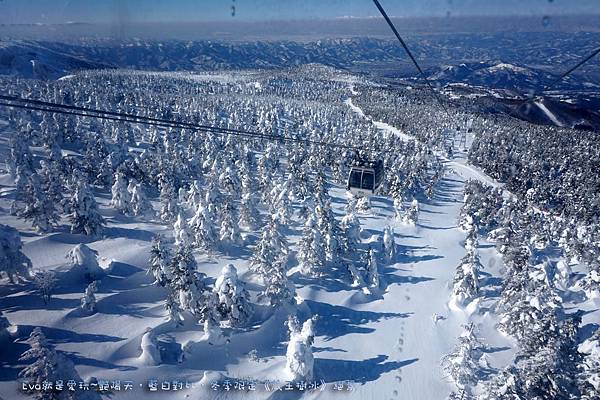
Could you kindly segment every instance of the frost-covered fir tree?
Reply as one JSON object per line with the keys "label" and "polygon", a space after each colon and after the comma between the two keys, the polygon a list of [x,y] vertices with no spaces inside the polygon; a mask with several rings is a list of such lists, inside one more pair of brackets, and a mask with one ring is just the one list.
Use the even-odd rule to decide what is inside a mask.
{"label": "frost-covered fir tree", "polygon": [[463,326],[464,330],[458,339],[458,343],[452,352],[442,358],[442,368],[458,389],[464,391],[466,395],[470,395],[472,389],[485,374],[489,368],[485,356],[486,347],[476,335],[476,329],[473,322]]}
{"label": "frost-covered fir tree", "polygon": [[600,329],[597,328],[594,334],[579,345],[577,349],[582,356],[579,366],[578,384],[582,400],[591,400],[596,398],[600,392]]}
{"label": "frost-covered fir tree", "polygon": [[221,319],[228,320],[231,326],[242,326],[248,321],[253,311],[253,307],[249,299],[249,293],[245,288],[243,283],[239,278],[237,274],[237,270],[231,263],[223,267],[221,274],[217,279],[213,290],[218,296],[219,301],[218,310],[221,316]]}
{"label": "frost-covered fir tree", "polygon": [[194,240],[195,245],[200,248],[206,250],[210,250],[215,248],[218,238],[218,234],[215,229],[215,221],[214,216],[208,207],[205,206],[203,201],[199,201],[194,215],[190,221],[190,227]]}
{"label": "frost-covered fir tree", "polygon": [[32,265],[31,260],[21,252],[22,244],[18,230],[7,225],[0,224],[0,277],[7,276],[11,283],[17,282],[21,279],[26,279],[30,277]]}
{"label": "frost-covered fir tree", "polygon": [[182,325],[184,320],[181,307],[179,303],[179,294],[176,292],[169,286],[167,289],[167,295],[165,301],[164,307],[167,312],[167,321],[173,323],[176,327]]}
{"label": "frost-covered fir tree", "polygon": [[23,189],[22,197],[22,207],[16,209],[16,214],[20,217],[31,221],[34,228],[40,233],[50,232],[52,228],[59,221],[59,216],[53,200],[47,194],[43,189],[39,177],[36,173],[32,173],[29,177],[27,183]]}
{"label": "frost-covered fir tree", "polygon": [[321,199],[319,200],[315,208],[315,212],[317,217],[317,225],[322,237],[323,237],[327,258],[329,261],[336,262],[343,253],[341,237],[341,229],[332,211],[330,198],[327,192],[317,197]]}
{"label": "frost-covered fir tree", "polygon": [[220,345],[225,342],[219,321],[220,317],[218,309],[219,305],[219,301],[217,293],[211,292],[206,295],[202,316],[204,334],[204,338],[210,345]]}
{"label": "frost-covered fir tree", "polygon": [[246,193],[242,195],[240,203],[240,225],[250,230],[254,230],[258,227],[260,215],[256,206],[255,194],[250,193]]}
{"label": "frost-covered fir tree", "polygon": [[81,299],[81,309],[88,314],[92,314],[96,312],[96,299],[95,294],[97,290],[97,281],[92,281],[86,288],[83,296]]}
{"label": "frost-covered fir tree", "polygon": [[385,257],[387,262],[394,262],[396,258],[396,246],[394,234],[394,229],[389,226],[384,227],[383,241],[383,245]]}
{"label": "frost-covered fir tree", "polygon": [[71,271],[79,273],[87,280],[92,281],[98,279],[104,275],[103,269],[99,266],[98,259],[98,255],[96,251],[91,249],[85,244],[78,244],[67,253],[66,257],[71,266]]}
{"label": "frost-covered fir tree", "polygon": [[99,211],[97,203],[89,186],[80,175],[75,185],[75,190],[69,202],[69,206],[71,226],[71,233],[83,233],[90,236],[99,236],[102,232],[104,224],[104,220]]}
{"label": "frost-covered fir tree", "polygon": [[175,240],[175,246],[182,247],[188,247],[192,245],[192,240],[189,227],[186,219],[182,212],[179,212],[176,220],[173,226],[173,232]]}
{"label": "frost-covered fir tree", "polygon": [[317,226],[314,214],[310,214],[304,226],[303,234],[298,247],[298,256],[300,268],[303,274],[311,276],[318,276],[322,274],[326,259],[325,250],[323,244],[323,240]]}
{"label": "frost-covered fir tree", "polygon": [[44,304],[48,304],[51,298],[53,292],[56,285],[56,274],[52,271],[39,271],[34,274],[33,281],[35,286],[43,300]]}
{"label": "frost-covered fir tree", "polygon": [[111,188],[111,192],[112,196],[110,204],[118,211],[124,214],[127,214],[131,212],[131,195],[128,190],[128,184],[127,180],[122,172],[116,172],[114,178],[114,182]]}
{"label": "frost-covered fir tree", "polygon": [[[35,327],[25,342],[31,347],[23,353],[19,359],[19,361],[31,362],[19,373],[19,377],[32,383],[42,385],[44,381],[49,382],[54,382],[57,380],[64,380],[66,376],[79,382],[80,378],[76,371],[72,362],[62,354],[56,351],[46,338],[40,327]],[[37,391],[29,393],[36,399],[41,400],[68,400],[73,398],[71,393],[66,390],[60,391],[48,390]],[[100,399],[94,392],[83,392],[77,397],[83,400]]]}
{"label": "frost-covered fir tree", "polygon": [[149,267],[147,271],[148,274],[152,274],[155,280],[153,284],[164,286],[168,284],[171,280],[170,269],[171,258],[172,256],[169,248],[165,243],[162,235],[156,235],[152,240],[152,244],[150,252]]}
{"label": "frost-covered fir tree", "polygon": [[261,237],[255,247],[250,266],[252,271],[262,277],[265,282],[269,277],[274,261],[282,256],[287,256],[288,252],[288,244],[286,239],[282,232],[282,228],[279,222],[277,215],[273,214],[268,223],[264,228]]}
{"label": "frost-covered fir tree", "polygon": [[419,204],[417,200],[413,199],[410,206],[408,210],[404,216],[404,222],[408,224],[414,225],[418,222],[419,212]]}
{"label": "frost-covered fir tree", "polygon": [[480,280],[479,275],[482,268],[476,245],[476,237],[473,236],[466,239],[465,246],[467,253],[456,268],[453,284],[453,290],[451,304],[459,308],[465,307],[479,297]]}
{"label": "frost-covered fir tree", "polygon": [[242,240],[239,229],[237,213],[231,199],[228,195],[223,204],[221,215],[221,222],[219,236],[222,245],[227,246],[237,245],[241,244]]}
{"label": "frost-covered fir tree", "polygon": [[178,302],[182,310],[188,311],[201,321],[205,321],[206,315],[207,290],[205,283],[205,275],[197,271],[197,264],[189,246],[177,246],[171,262],[170,272],[171,278],[169,286],[179,297]]}
{"label": "frost-covered fir tree", "polygon": [[312,346],[314,342],[314,327],[318,317],[316,315],[304,322],[301,329],[296,316],[290,316],[287,323],[290,334],[290,339],[287,346],[285,371],[291,381],[309,381],[313,379],[314,375],[314,358],[312,352]]}
{"label": "frost-covered fir tree", "polygon": [[159,186],[160,192],[159,196],[160,204],[160,217],[163,222],[169,223],[174,222],[178,214],[178,210],[177,199],[174,186],[173,185],[172,180],[162,175],[159,179]]}
{"label": "frost-covered fir tree", "polygon": [[269,265],[268,274],[263,276],[265,287],[261,295],[269,299],[269,304],[274,307],[290,305],[294,304],[295,290],[292,283],[288,281],[287,272],[287,255],[282,255],[278,257]]}
{"label": "frost-covered fir tree", "polygon": [[141,183],[139,183],[132,186],[130,191],[131,199],[130,205],[132,215],[137,216],[143,216],[154,217],[154,210],[151,203],[148,199]]}
{"label": "frost-covered fir tree", "polygon": [[366,269],[367,275],[367,282],[370,288],[379,288],[379,278],[378,263],[376,253],[372,247],[369,248],[367,255]]}

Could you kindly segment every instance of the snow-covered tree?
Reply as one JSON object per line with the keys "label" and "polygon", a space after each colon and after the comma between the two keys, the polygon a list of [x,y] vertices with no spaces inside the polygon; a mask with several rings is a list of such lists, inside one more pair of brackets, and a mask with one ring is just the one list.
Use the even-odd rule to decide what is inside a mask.
{"label": "snow-covered tree", "polygon": [[53,291],[56,285],[56,274],[52,271],[39,271],[34,274],[33,281],[44,302],[45,305],[50,301]]}
{"label": "snow-covered tree", "polygon": [[22,278],[30,278],[32,265],[31,260],[21,252],[22,246],[21,238],[18,231],[10,226],[0,224],[0,277],[7,276],[11,283],[15,283]]}
{"label": "snow-covered tree", "polygon": [[582,400],[591,400],[597,398],[600,392],[600,329],[597,328],[593,335],[578,346],[577,350],[582,355],[582,359],[579,368],[578,382]]}
{"label": "snow-covered tree", "polygon": [[250,266],[252,271],[258,274],[266,282],[272,270],[272,266],[276,259],[283,256],[287,256],[288,252],[288,244],[286,239],[282,232],[282,228],[276,215],[272,215],[268,223],[264,228],[261,237],[255,247]]}
{"label": "snow-covered tree", "polygon": [[252,303],[250,303],[248,291],[244,288],[244,284],[238,277],[237,270],[231,263],[223,267],[221,275],[217,279],[213,290],[218,295],[219,303],[218,308],[222,319],[228,320],[231,326],[241,326],[248,321],[253,311]]}
{"label": "snow-covered tree", "polygon": [[370,288],[379,288],[379,278],[378,263],[376,253],[372,247],[369,247],[367,254],[366,266],[367,278],[367,282]]}
{"label": "snow-covered tree", "polygon": [[342,231],[342,246],[345,256],[351,258],[356,254],[358,246],[361,240],[360,235],[361,229],[359,220],[353,212],[349,212],[342,218],[340,226]]}
{"label": "snow-covered tree", "polygon": [[[72,362],[64,355],[56,351],[46,338],[40,327],[35,327],[28,338],[25,342],[31,347],[23,353],[18,361],[32,362],[19,372],[19,376],[27,381],[41,385],[45,382],[54,382],[58,380],[64,380],[66,376],[79,382],[80,378],[76,371]],[[54,388],[40,391],[35,391],[30,393],[35,399],[42,400],[68,400],[73,398],[70,392],[66,390],[60,391],[55,391]],[[84,400],[97,399],[100,398],[92,392],[83,392],[77,397]]]}
{"label": "snow-covered tree", "polygon": [[442,367],[444,371],[457,387],[468,395],[470,394],[471,390],[481,378],[489,367],[486,360],[485,355],[486,347],[476,335],[476,329],[473,322],[463,326],[464,330],[458,339],[458,343],[452,352],[442,358]]}
{"label": "snow-covered tree", "polygon": [[81,309],[87,313],[92,314],[96,312],[96,301],[95,294],[97,290],[97,281],[92,281],[86,288],[83,296],[81,299]]}
{"label": "snow-covered tree", "polygon": [[156,366],[161,364],[162,360],[159,347],[154,333],[151,328],[147,328],[145,332],[142,336],[140,345],[141,349],[141,354],[139,358],[143,365],[152,366]]}
{"label": "snow-covered tree", "polygon": [[199,201],[194,215],[190,221],[190,226],[194,239],[195,246],[205,250],[210,250],[214,248],[218,239],[218,235],[215,229],[215,221],[214,216],[208,207],[205,207],[203,201]]}
{"label": "snow-covered tree", "polygon": [[221,215],[221,223],[219,235],[221,243],[226,246],[237,245],[241,244],[242,240],[239,229],[237,213],[233,204],[231,198],[227,197],[223,205]]}
{"label": "snow-covered tree", "polygon": [[160,217],[163,222],[169,223],[175,221],[178,214],[178,210],[177,199],[175,193],[175,189],[171,180],[164,176],[159,177],[159,184],[160,192],[159,196],[160,204]]}
{"label": "snow-covered tree", "polygon": [[152,241],[152,246],[150,252],[149,266],[147,273],[153,275],[155,279],[154,284],[164,286],[168,284],[171,278],[170,273],[171,253],[169,248],[165,243],[162,235],[156,235]]}
{"label": "snow-covered tree", "polygon": [[192,240],[189,227],[187,221],[182,212],[179,212],[176,220],[173,226],[173,232],[175,240],[175,246],[182,247],[187,247],[191,246]]}
{"label": "snow-covered tree", "polygon": [[304,322],[301,329],[296,316],[290,316],[287,323],[290,334],[290,339],[287,346],[286,357],[286,365],[285,370],[288,376],[291,381],[309,381],[313,379],[314,358],[312,352],[312,347],[314,340],[314,326],[319,316],[316,315]]}
{"label": "snow-covered tree", "polygon": [[148,199],[141,183],[139,183],[132,186],[130,191],[131,199],[130,206],[131,204],[131,211],[134,216],[146,216],[153,217],[155,213],[151,203]]}
{"label": "snow-covered tree", "polygon": [[251,193],[246,193],[242,195],[240,203],[240,225],[241,225],[251,230],[256,229],[257,225],[258,226],[260,215],[256,206],[255,194]]}
{"label": "snow-covered tree", "polygon": [[174,291],[169,285],[166,290],[168,290],[166,299],[165,300],[164,307],[167,312],[167,320],[173,323],[176,327],[182,325],[184,320],[181,307],[179,303],[179,293]]}
{"label": "snow-covered tree", "polygon": [[[189,246],[177,246],[171,262],[170,273],[171,278],[169,286],[179,297],[178,302],[182,310],[188,311],[203,322],[207,316],[207,290],[205,283],[205,275],[197,270],[197,264]],[[213,313],[217,311],[208,310]]]}
{"label": "snow-covered tree", "polygon": [[287,255],[282,255],[275,258],[273,262],[269,264],[269,269],[264,272],[269,274],[263,276],[265,287],[261,295],[268,298],[271,306],[276,307],[283,305],[294,304],[295,289],[292,283],[288,281],[287,272]]}
{"label": "snow-covered tree", "polygon": [[317,226],[314,214],[310,214],[304,226],[303,234],[298,247],[298,257],[301,270],[303,274],[311,276],[317,276],[321,275],[326,260],[326,256],[322,238]]}
{"label": "snow-covered tree", "polygon": [[85,279],[92,281],[98,279],[104,275],[104,271],[99,265],[97,251],[90,249],[86,244],[78,244],[69,251],[66,256],[71,266],[71,271],[77,271],[83,275]]}
{"label": "snow-covered tree", "polygon": [[419,215],[419,204],[417,200],[413,199],[409,208],[407,212],[404,216],[404,222],[413,225],[417,223]]}
{"label": "snow-covered tree", "polygon": [[76,184],[75,190],[69,201],[69,205],[71,225],[71,233],[83,233],[90,236],[99,236],[103,230],[104,220],[99,211],[98,206],[89,186],[80,176]]}
{"label": "snow-covered tree", "polygon": [[38,174],[34,173],[30,175],[21,195],[23,207],[16,209],[16,214],[21,218],[31,220],[33,226],[39,233],[43,233],[51,231],[53,226],[58,222],[59,216],[53,200],[44,192]]}
{"label": "snow-covered tree", "polygon": [[469,305],[474,300],[479,297],[480,279],[479,277],[481,268],[481,264],[476,247],[468,242],[466,245],[467,249],[467,253],[456,268],[453,284],[453,295],[452,303],[461,308]]}
{"label": "snow-covered tree", "polygon": [[384,229],[383,240],[383,244],[385,256],[387,262],[394,262],[396,258],[396,246],[394,234],[394,229],[387,225]]}
{"label": "snow-covered tree", "polygon": [[128,184],[127,180],[122,172],[116,172],[114,178],[114,183],[111,188],[111,192],[112,196],[110,205],[123,214],[127,214],[131,212],[131,195],[128,189]]}

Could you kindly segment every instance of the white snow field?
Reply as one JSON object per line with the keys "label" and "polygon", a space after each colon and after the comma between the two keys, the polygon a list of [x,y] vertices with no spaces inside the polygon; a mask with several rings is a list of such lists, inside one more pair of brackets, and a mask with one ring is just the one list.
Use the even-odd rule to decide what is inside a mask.
{"label": "white snow field", "polygon": [[[208,336],[204,326],[186,312],[181,327],[168,320],[164,305],[169,291],[154,284],[154,277],[147,273],[153,236],[163,234],[170,245],[174,241],[172,225],[156,219],[120,214],[111,203],[111,190],[94,186],[94,195],[106,224],[100,238],[70,232],[65,216],[50,233],[37,233],[29,221],[10,215],[16,182],[6,170],[0,177],[0,223],[18,229],[23,243],[23,253],[30,259],[35,271],[55,271],[57,282],[50,299],[46,304],[30,280],[13,283],[4,278],[0,284],[0,309],[9,322],[8,337],[0,337],[0,399],[30,398],[18,390],[19,373],[28,363],[18,359],[30,346],[25,342],[35,327],[40,327],[50,343],[73,362],[80,379],[134,381],[134,390],[101,396],[108,399],[138,399],[147,394],[151,398],[188,399],[368,399],[443,400],[456,388],[440,367],[441,359],[454,348],[466,322],[473,322],[486,346],[485,355],[489,371],[499,370],[511,363],[517,350],[515,341],[497,330],[498,317],[493,309],[499,295],[502,260],[493,244],[480,237],[479,243],[481,296],[475,308],[449,307],[456,268],[465,254],[465,233],[458,225],[459,210],[463,204],[465,180],[475,179],[494,186],[502,185],[465,162],[465,154],[457,152],[457,158],[449,160],[433,148],[446,167],[444,174],[434,186],[430,198],[418,194],[419,220],[412,224],[397,218],[392,197],[372,196],[369,208],[356,213],[361,226],[359,249],[364,254],[370,246],[379,249],[386,225],[393,227],[397,254],[393,260],[378,258],[379,286],[355,288],[340,267],[325,270],[321,276],[304,275],[298,265],[299,246],[305,221],[294,213],[283,231],[290,247],[288,276],[296,291],[296,304],[272,308],[257,297],[264,284],[250,268],[250,260],[263,229],[242,229],[242,243],[211,252],[193,250],[198,270],[207,275],[207,283],[213,285],[227,264],[234,264],[255,308],[248,322],[238,327],[221,322],[222,335]],[[314,316],[313,380],[326,383],[324,390],[287,391],[286,351],[290,335],[286,324],[289,313],[296,313],[301,323]],[[288,112],[269,91],[267,73],[178,76],[191,84],[239,86],[244,102],[255,98],[279,114]],[[373,120],[351,101],[359,78],[339,73],[336,100],[315,98],[305,101],[317,110],[328,100],[351,123],[411,141],[412,137],[385,123]],[[79,243],[96,252],[98,260],[95,312],[84,312],[79,305],[88,284],[80,270],[71,266],[65,255]],[[327,176],[328,189],[335,218],[341,221],[351,196],[342,184]],[[188,381],[195,387],[173,392],[147,393],[147,381],[151,379]],[[256,391],[213,390],[211,383],[227,380],[256,380]],[[15,128],[0,117],[0,158],[9,158],[9,138]],[[585,318],[588,323],[600,320],[597,308],[591,300],[576,306],[590,311]],[[148,191],[154,210],[160,209],[157,193]],[[311,346],[312,334],[298,335]],[[268,209],[260,207],[262,218],[267,219]],[[297,213],[302,205],[294,200],[292,206]],[[235,126],[234,111],[226,123]],[[79,79],[75,75],[60,81],[64,83]],[[32,152],[39,156],[44,149],[32,147]],[[173,77],[155,73],[153,79]],[[303,117],[290,111],[289,119]]]}

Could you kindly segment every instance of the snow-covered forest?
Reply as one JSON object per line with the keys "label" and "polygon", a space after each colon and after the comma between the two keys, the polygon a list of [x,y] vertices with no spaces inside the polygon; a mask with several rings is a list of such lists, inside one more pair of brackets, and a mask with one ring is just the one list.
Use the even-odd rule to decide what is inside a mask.
{"label": "snow-covered forest", "polygon": [[[109,70],[83,71],[52,81],[0,77],[0,92],[64,104],[274,135],[273,140],[0,107],[0,397],[5,398],[134,398],[150,389],[150,380],[184,382],[182,389],[162,395],[169,398],[219,398],[494,399],[599,399],[600,386],[600,151],[596,133],[535,125],[506,116],[487,115],[448,103],[450,117],[418,87],[388,87],[384,82],[314,63],[286,69],[186,73]],[[353,196],[345,188],[355,151],[347,147],[360,148],[360,156],[384,161],[385,173],[382,194],[368,198]],[[22,390],[17,382],[50,382],[85,381],[91,390]],[[115,381],[136,383],[132,390],[117,390]]]}

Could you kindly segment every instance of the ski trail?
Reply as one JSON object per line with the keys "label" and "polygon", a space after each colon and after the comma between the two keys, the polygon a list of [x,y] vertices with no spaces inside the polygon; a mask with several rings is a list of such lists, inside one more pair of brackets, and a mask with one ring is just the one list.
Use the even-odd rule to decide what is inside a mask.
{"label": "ski trail", "polygon": [[[503,184],[490,177],[475,166],[467,164],[465,159],[448,159],[445,155],[438,151],[434,151],[435,155],[444,161],[447,166],[452,168],[465,179],[475,179],[493,187],[498,188],[502,187]],[[361,108],[353,103],[351,98],[346,98],[345,103],[356,113],[370,121],[378,128],[398,136],[406,141],[418,139],[382,121],[374,121],[371,117],[367,116]]]}
{"label": "ski trail", "polygon": [[534,104],[543,111],[546,116],[557,126],[562,127],[564,126],[556,117],[543,103],[535,101]]}

